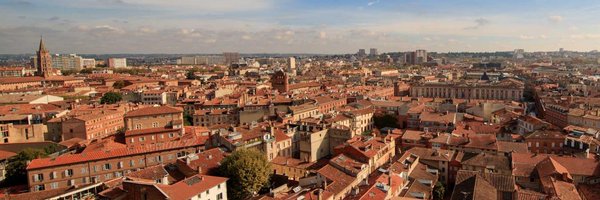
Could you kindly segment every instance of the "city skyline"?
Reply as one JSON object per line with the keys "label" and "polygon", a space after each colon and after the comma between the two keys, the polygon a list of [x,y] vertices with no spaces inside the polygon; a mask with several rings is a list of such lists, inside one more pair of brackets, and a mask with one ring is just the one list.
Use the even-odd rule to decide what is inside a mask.
{"label": "city skyline", "polygon": [[359,49],[377,48],[381,52],[393,52],[426,49],[430,51],[451,52],[510,51],[521,48],[527,51],[557,51],[560,47],[566,50],[585,51],[595,50],[600,43],[599,25],[594,19],[598,17],[600,2],[592,1],[567,2],[550,0],[518,1],[505,1],[501,2],[464,0],[448,2],[428,1],[333,1],[329,2],[311,1],[230,0],[226,1],[183,1],[178,4],[160,1],[122,0],[86,0],[74,2],[68,1],[9,0],[0,3],[0,11],[4,14],[0,19],[0,54],[34,53],[40,34],[54,53],[100,54],[111,53],[164,53],[171,54],[237,52],[244,53],[298,53],[341,54],[354,53]]}

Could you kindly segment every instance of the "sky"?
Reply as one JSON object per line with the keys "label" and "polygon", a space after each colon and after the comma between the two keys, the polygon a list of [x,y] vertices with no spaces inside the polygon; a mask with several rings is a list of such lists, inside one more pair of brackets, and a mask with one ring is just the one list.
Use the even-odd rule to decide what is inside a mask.
{"label": "sky", "polygon": [[249,53],[316,53],[331,54],[354,53],[361,49],[377,48],[381,52],[411,51],[417,49],[441,52],[453,52],[510,51],[520,48],[530,51],[557,51],[560,47],[568,50],[587,51],[599,49],[600,43],[600,1],[596,0],[424,0],[0,0],[0,54],[35,53],[41,34],[51,53],[103,54],[110,53],[183,53],[187,54],[232,52]]}

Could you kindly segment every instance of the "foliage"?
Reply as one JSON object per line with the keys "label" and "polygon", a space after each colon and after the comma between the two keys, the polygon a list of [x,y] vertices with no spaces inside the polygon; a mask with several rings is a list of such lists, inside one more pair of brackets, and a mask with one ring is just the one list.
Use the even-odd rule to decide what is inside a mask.
{"label": "foliage", "polygon": [[93,69],[91,68],[87,68],[80,70],[79,73],[82,74],[89,74],[93,73]]}
{"label": "foliage", "polygon": [[433,195],[433,199],[436,200],[440,200],[444,198],[445,190],[444,185],[440,182],[438,181],[435,186],[434,188]]}
{"label": "foliage", "polygon": [[102,97],[100,101],[101,104],[113,104],[118,102],[122,100],[122,96],[120,93],[112,92],[106,92]]}
{"label": "foliage", "polygon": [[122,80],[118,80],[114,82],[112,86],[113,87],[117,89],[121,89],[121,88],[125,87],[125,82]]}
{"label": "foliage", "polygon": [[126,74],[135,75],[141,74],[149,72],[149,70],[148,69],[138,68],[116,68],[112,71],[114,71],[114,73]]}
{"label": "foliage", "polygon": [[385,114],[386,115],[376,116],[373,117],[374,123],[375,126],[380,129],[386,127],[398,128],[398,120],[396,116],[395,115]]}
{"label": "foliage", "polygon": [[186,79],[191,80],[193,80],[197,78],[195,74],[196,71],[197,73],[197,70],[195,69],[190,69],[192,70],[188,70],[186,74]]}
{"label": "foliage", "polygon": [[184,117],[184,126],[192,126],[193,122],[193,118],[189,113],[185,113],[183,117]]}
{"label": "foliage", "polygon": [[63,76],[67,76],[72,75],[77,73],[79,71],[73,70],[61,70],[61,73]]}
{"label": "foliage", "polygon": [[228,193],[228,197],[232,199],[244,199],[252,196],[257,193],[260,189],[268,184],[271,171],[271,166],[263,153],[255,149],[243,149],[243,148],[235,151],[230,155],[223,159],[222,163],[219,169],[219,172],[221,176],[229,178],[227,185]]}
{"label": "foliage", "polygon": [[5,184],[15,185],[26,184],[28,179],[26,169],[28,162],[34,159],[39,158],[47,157],[47,155],[53,151],[53,147],[48,147],[43,150],[39,149],[33,149],[29,148],[25,149],[9,159],[6,168],[6,178],[4,181]]}

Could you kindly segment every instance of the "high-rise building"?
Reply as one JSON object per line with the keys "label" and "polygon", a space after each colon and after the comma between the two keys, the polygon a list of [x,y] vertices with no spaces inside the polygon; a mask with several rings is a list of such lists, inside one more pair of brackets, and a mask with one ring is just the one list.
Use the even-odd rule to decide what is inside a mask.
{"label": "high-rise building", "polygon": [[83,58],[82,61],[82,67],[85,68],[95,68],[96,66],[96,61],[95,59],[91,59]]}
{"label": "high-rise building", "polygon": [[378,54],[378,52],[377,48],[370,48],[370,52],[369,55],[372,56],[377,56]]}
{"label": "high-rise building", "polygon": [[524,51],[525,53],[524,49],[515,49],[513,53],[513,58],[516,59],[520,59],[524,58]]}
{"label": "high-rise building", "polygon": [[83,65],[83,59],[82,57],[75,54],[61,55],[57,54],[53,56],[52,57],[52,67],[56,69],[65,70],[81,70]]}
{"label": "high-rise building", "polygon": [[127,63],[126,58],[109,58],[108,61],[108,67],[111,68],[125,68],[127,67]]}
{"label": "high-rise building", "polygon": [[366,56],[366,52],[365,49],[359,49],[358,54],[357,52],[357,56],[362,57]]}
{"label": "high-rise building", "polygon": [[421,64],[428,62],[428,55],[426,50],[417,50],[413,52],[407,52],[405,55],[405,63],[410,64],[416,65]]}
{"label": "high-rise building", "polygon": [[47,50],[45,46],[42,38],[40,38],[40,41],[39,48],[37,52],[36,67],[37,65],[37,75],[40,76],[44,77],[48,77],[51,75],[52,65],[52,58],[49,51]]}
{"label": "high-rise building", "polygon": [[237,63],[240,59],[241,58],[238,52],[224,52],[223,55],[225,58],[225,64],[228,65],[232,64],[233,63]]}
{"label": "high-rise building", "polygon": [[289,57],[288,60],[288,71],[290,71],[290,72],[296,69],[296,59],[293,57]]}
{"label": "high-rise building", "polygon": [[221,55],[204,55],[200,56],[184,56],[180,58],[177,62],[177,64],[186,65],[224,65],[225,63],[225,57]]}

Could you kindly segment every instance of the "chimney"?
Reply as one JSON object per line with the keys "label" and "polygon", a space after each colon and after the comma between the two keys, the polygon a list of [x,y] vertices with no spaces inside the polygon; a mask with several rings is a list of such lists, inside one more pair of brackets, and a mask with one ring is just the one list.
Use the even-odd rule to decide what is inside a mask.
{"label": "chimney", "polygon": [[322,192],[323,194],[323,189],[318,189],[317,192],[317,200],[323,200],[323,197]]}

